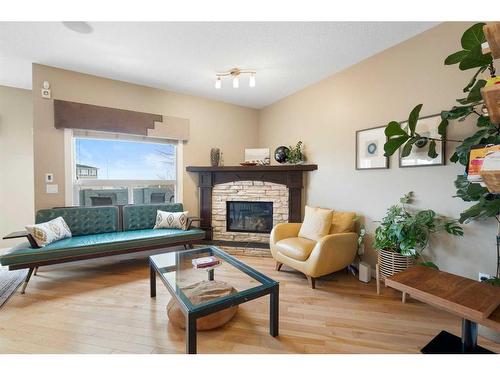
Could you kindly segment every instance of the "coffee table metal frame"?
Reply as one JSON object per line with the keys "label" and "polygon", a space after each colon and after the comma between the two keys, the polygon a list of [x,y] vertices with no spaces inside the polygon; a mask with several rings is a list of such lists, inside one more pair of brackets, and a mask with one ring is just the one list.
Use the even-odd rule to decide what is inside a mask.
{"label": "coffee table metal frame", "polygon": [[[149,257],[150,271],[150,294],[151,298],[156,297],[156,275],[158,275],[165,286],[172,296],[178,303],[186,319],[186,353],[191,354],[196,354],[197,350],[197,319],[228,308],[234,306],[247,302],[266,295],[270,295],[270,321],[269,332],[271,336],[276,337],[279,333],[279,283],[245,264],[237,259],[214,246],[186,250],[175,251],[176,261],[176,265],[169,267],[158,267],[154,260],[154,255]],[[242,291],[237,293],[198,305],[193,305],[178,286],[173,288],[164,275],[164,272],[169,272],[177,270],[177,265],[179,265],[183,256],[200,253],[207,257],[207,252],[212,256],[216,256],[261,283],[262,284]],[[214,280],[214,268],[207,272],[207,280]]]}

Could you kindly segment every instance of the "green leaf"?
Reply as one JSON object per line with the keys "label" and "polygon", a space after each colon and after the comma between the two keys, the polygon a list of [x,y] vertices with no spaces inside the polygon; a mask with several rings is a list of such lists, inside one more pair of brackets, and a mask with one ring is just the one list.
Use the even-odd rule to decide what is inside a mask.
{"label": "green leaf", "polygon": [[483,55],[481,45],[477,45],[479,46],[473,48],[465,58],[460,62],[459,67],[460,70],[467,70],[472,68],[481,67],[489,65],[492,61],[492,57],[490,53]]}
{"label": "green leaf", "polygon": [[423,104],[420,104],[415,107],[414,107],[409,116],[408,121],[408,127],[410,131],[410,135],[413,136],[415,135],[415,130],[419,116],[421,108],[422,108]]}
{"label": "green leaf", "polygon": [[433,159],[437,157],[438,155],[436,151],[436,144],[435,140],[431,140],[429,144],[428,152],[428,156]]}
{"label": "green leaf", "polygon": [[434,263],[430,261],[425,261],[427,262],[422,262],[418,264],[420,265],[432,268],[438,270],[439,270],[439,267]]}
{"label": "green leaf", "polygon": [[466,50],[470,50],[479,45],[479,46],[486,41],[486,39],[483,31],[483,27],[486,23],[477,23],[472,26],[463,33],[461,40],[461,46]]}
{"label": "green leaf", "polygon": [[438,127],[438,133],[441,137],[445,137],[446,133],[447,125],[448,127],[449,123],[448,119],[442,119]]}
{"label": "green leaf", "polygon": [[388,157],[394,154],[396,150],[400,148],[409,138],[410,137],[406,134],[403,136],[397,137],[389,139],[384,145],[384,151],[385,151],[384,155]]}
{"label": "green leaf", "polygon": [[452,221],[447,222],[444,224],[444,228],[447,233],[457,236],[463,236],[464,232],[462,227],[458,224],[456,220],[454,220]]}
{"label": "green leaf", "polygon": [[486,81],[481,79],[480,81],[479,79],[471,89],[467,97],[467,101],[470,102],[476,102],[482,100],[481,92],[480,90],[486,85]]}
{"label": "green leaf", "polygon": [[474,108],[474,106],[470,105],[468,106],[456,106],[451,109],[452,110],[446,111],[442,111],[441,114],[441,118],[444,119],[453,120],[461,118],[468,115],[473,112]]}
{"label": "green leaf", "polygon": [[415,136],[407,141],[403,148],[401,153],[401,157],[406,157],[410,154],[414,143],[418,141],[418,140],[422,138],[419,136]]}
{"label": "green leaf", "polygon": [[469,154],[471,148],[476,145],[483,143],[496,143],[494,142],[485,142],[489,135],[490,128],[485,127],[478,130],[478,131],[469,137],[466,138],[461,144],[456,147],[454,156],[450,160],[454,162],[455,156],[456,153],[456,161],[459,161],[462,165],[466,166],[468,162]]}
{"label": "green leaf", "polygon": [[478,203],[472,206],[465,211],[461,213],[459,221],[461,223],[467,223],[473,220],[484,219],[496,216],[500,214],[500,199],[496,198],[492,198],[488,199],[488,193],[480,198]]}
{"label": "green leaf", "polygon": [[460,62],[468,55],[469,51],[467,50],[461,50],[450,55],[446,58],[444,64],[447,65],[452,65]]}
{"label": "green leaf", "polygon": [[395,121],[391,121],[387,126],[385,129],[385,135],[389,138],[396,136],[406,136],[408,135],[406,131],[401,128],[401,124]]}
{"label": "green leaf", "polygon": [[487,127],[492,125],[492,124],[490,120],[489,116],[480,116],[477,121],[477,126],[480,127]]}
{"label": "green leaf", "polygon": [[483,72],[487,69],[487,66],[483,66],[478,69],[469,82],[466,87],[462,88],[464,93],[469,91],[476,81],[478,75]]}

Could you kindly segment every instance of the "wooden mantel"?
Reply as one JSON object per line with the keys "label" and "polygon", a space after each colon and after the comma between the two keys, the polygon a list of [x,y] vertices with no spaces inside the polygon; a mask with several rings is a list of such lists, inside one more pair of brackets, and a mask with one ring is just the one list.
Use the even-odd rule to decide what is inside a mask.
{"label": "wooden mantel", "polygon": [[185,168],[189,172],[238,172],[242,171],[247,172],[253,172],[272,171],[276,172],[291,171],[310,171],[317,170],[318,166],[315,164],[300,164],[296,165],[282,165],[260,166],[219,166],[215,167],[209,166],[189,166]]}
{"label": "wooden mantel", "polygon": [[289,222],[301,222],[302,204],[303,175],[305,172],[317,170],[318,166],[314,164],[300,164],[298,165],[249,166],[220,166],[216,167],[208,166],[190,166],[186,167],[186,171],[197,173],[199,177],[198,182],[200,193],[200,208],[201,228],[207,232],[207,239],[212,240],[212,190],[215,185],[236,181],[245,181],[243,180],[269,182],[286,185],[289,190]]}

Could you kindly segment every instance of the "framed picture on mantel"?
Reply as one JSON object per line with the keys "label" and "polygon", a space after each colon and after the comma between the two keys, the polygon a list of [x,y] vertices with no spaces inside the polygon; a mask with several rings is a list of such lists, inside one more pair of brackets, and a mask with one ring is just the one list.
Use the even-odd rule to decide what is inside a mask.
{"label": "framed picture on mantel", "polygon": [[389,168],[389,158],[384,155],[384,145],[387,139],[384,132],[385,130],[385,126],[380,126],[378,127],[370,128],[356,131],[356,170],[385,169]]}

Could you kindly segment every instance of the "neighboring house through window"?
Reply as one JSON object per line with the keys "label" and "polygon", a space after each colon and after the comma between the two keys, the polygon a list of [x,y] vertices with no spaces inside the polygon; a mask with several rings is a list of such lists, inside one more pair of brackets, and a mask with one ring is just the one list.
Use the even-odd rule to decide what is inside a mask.
{"label": "neighboring house through window", "polygon": [[177,142],[168,140],[137,136],[130,136],[112,133],[74,130],[73,135],[73,153],[74,157],[73,174],[73,204],[84,206],[137,204],[167,203],[175,201],[177,186]]}

